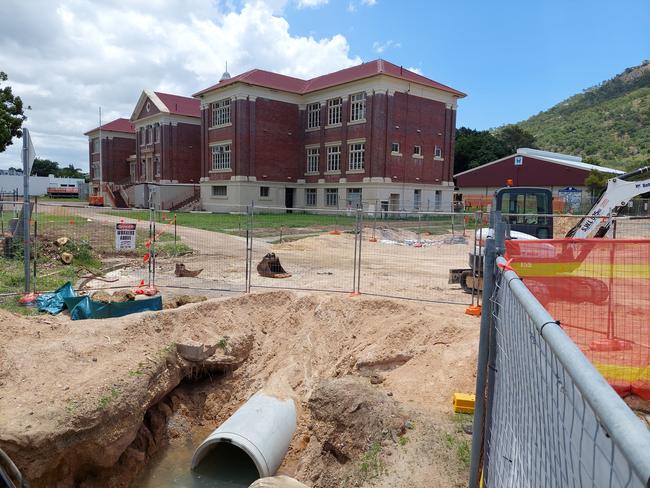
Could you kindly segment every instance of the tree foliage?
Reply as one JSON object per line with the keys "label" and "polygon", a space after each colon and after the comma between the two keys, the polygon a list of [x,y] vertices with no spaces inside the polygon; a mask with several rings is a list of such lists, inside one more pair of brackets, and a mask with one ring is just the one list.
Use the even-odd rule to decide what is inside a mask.
{"label": "tree foliage", "polygon": [[[6,147],[12,144],[12,139],[15,137],[21,138],[22,134],[22,125],[26,118],[24,111],[23,103],[20,97],[13,94],[10,86],[0,86],[0,152],[4,151]],[[0,71],[0,84],[7,81],[9,76],[4,72]]]}
{"label": "tree foliage", "polygon": [[43,159],[35,158],[32,168],[31,176],[46,176],[53,175],[59,177],[84,178],[85,174],[79,169],[74,167],[74,165],[70,164],[66,167],[60,168],[58,162],[47,159]]}
{"label": "tree foliage", "polygon": [[508,126],[493,133],[487,130],[479,131],[464,127],[459,128],[456,132],[454,173],[458,173],[516,153],[517,149],[523,147],[536,147],[535,138],[529,133],[515,126]]}
{"label": "tree foliage", "polygon": [[608,179],[612,177],[612,175],[595,170],[592,170],[585,180],[585,184],[590,190],[592,195],[598,195],[606,188]]}

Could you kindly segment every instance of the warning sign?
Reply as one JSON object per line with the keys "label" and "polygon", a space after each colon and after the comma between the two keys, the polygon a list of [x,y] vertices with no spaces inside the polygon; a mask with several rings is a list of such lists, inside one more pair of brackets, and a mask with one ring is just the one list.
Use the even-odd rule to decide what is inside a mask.
{"label": "warning sign", "polygon": [[116,250],[134,250],[136,247],[136,223],[117,223],[115,229],[115,244]]}

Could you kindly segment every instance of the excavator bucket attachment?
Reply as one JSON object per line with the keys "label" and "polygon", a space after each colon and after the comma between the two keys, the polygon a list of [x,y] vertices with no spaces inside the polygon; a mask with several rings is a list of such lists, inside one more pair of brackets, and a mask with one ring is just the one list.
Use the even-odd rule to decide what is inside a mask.
{"label": "excavator bucket attachment", "polygon": [[175,268],[175,276],[180,277],[195,277],[199,275],[203,270],[203,268],[198,270],[191,270],[187,269],[183,263],[176,263]]}
{"label": "excavator bucket attachment", "polygon": [[282,266],[278,257],[273,253],[267,253],[261,261],[257,266],[258,274],[264,277],[273,278],[286,278],[291,277],[291,274],[287,273],[285,269]]}

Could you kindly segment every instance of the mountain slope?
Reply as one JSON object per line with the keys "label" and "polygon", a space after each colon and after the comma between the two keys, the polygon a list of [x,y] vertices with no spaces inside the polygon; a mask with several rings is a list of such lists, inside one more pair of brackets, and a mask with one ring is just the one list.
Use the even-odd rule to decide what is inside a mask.
{"label": "mountain slope", "polygon": [[535,136],[538,145],[541,149],[579,155],[604,165],[625,169],[630,169],[650,164],[650,61],[646,61],[639,66],[627,69],[622,73],[611,79],[571,97],[548,110],[540,113],[517,125]]}

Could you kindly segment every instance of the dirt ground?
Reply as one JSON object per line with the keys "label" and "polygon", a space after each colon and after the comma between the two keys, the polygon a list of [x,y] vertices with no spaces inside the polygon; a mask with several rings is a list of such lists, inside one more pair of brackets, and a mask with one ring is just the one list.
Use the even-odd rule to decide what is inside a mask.
{"label": "dirt ground", "polygon": [[[212,430],[255,392],[262,389],[294,397],[299,411],[298,427],[281,471],[315,487],[350,486],[454,487],[464,485],[467,469],[464,463],[468,438],[450,412],[453,391],[473,392],[479,321],[463,314],[463,307],[334,294],[277,291],[230,298],[214,299],[173,309],[108,320],[70,321],[67,316],[22,318],[0,310],[0,446],[11,456],[34,487],[128,487],[150,459],[164,446],[188,442],[196,428]],[[217,352],[208,358],[189,358],[182,346],[210,345]]]}

